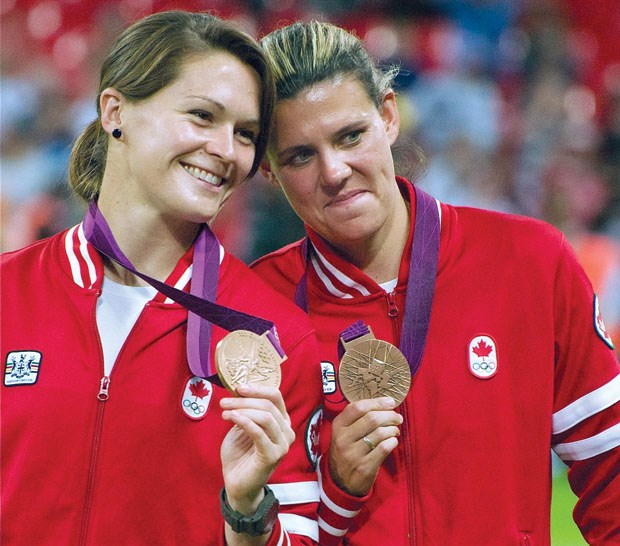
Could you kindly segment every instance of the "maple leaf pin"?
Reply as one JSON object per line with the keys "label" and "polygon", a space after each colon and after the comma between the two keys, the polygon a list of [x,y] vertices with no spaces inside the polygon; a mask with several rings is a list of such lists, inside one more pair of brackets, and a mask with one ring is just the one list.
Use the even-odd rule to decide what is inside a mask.
{"label": "maple leaf pin", "polygon": [[469,344],[468,357],[468,363],[469,371],[476,377],[480,379],[488,379],[492,377],[497,373],[498,361],[497,348],[495,340],[491,336],[485,335],[478,335],[471,340]]}

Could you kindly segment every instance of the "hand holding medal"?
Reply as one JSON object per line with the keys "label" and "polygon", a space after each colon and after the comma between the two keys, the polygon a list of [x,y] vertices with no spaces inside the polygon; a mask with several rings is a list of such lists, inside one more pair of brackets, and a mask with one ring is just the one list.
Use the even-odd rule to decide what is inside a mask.
{"label": "hand holding medal", "polygon": [[397,447],[402,417],[395,409],[406,399],[411,383],[411,371],[408,361],[400,350],[390,343],[376,338],[370,328],[360,320],[341,333],[340,341],[345,352],[340,362],[338,380],[342,393],[350,403],[332,422],[332,438],[329,456],[329,467],[332,478],[342,489],[355,496],[363,496],[368,493],[385,458]]}

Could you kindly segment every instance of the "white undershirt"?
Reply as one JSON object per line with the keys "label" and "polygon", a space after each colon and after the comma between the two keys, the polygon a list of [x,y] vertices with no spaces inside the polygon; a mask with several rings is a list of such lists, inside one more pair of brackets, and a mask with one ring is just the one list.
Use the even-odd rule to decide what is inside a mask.
{"label": "white undershirt", "polygon": [[[158,290],[151,286],[129,286],[117,283],[103,276],[102,293],[97,302],[96,317],[104,355],[104,375],[109,376],[120,351],[125,341],[147,302],[153,299]],[[219,244],[219,262],[221,266],[225,253],[223,246]],[[191,266],[188,270],[191,274]],[[184,279],[185,284],[188,279]]]}
{"label": "white undershirt", "polygon": [[379,286],[387,293],[391,293],[396,288],[398,279],[394,279],[383,283],[380,283]]}
{"label": "white undershirt", "polygon": [[102,287],[102,293],[97,302],[96,317],[104,355],[104,375],[109,376],[119,353],[129,333],[135,324],[146,303],[154,297],[157,291],[153,286],[128,286],[117,283],[104,277]]}

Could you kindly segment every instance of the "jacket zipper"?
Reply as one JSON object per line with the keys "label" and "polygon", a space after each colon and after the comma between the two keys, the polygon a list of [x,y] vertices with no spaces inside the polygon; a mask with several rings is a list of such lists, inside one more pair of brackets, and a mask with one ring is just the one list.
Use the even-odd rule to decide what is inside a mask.
{"label": "jacket zipper", "polygon": [[413,474],[413,457],[410,443],[411,433],[409,423],[406,399],[401,406],[401,413],[403,417],[403,426],[404,452],[404,465],[405,469],[407,486],[408,526],[409,531],[408,534],[409,544],[416,545],[415,521],[414,513],[415,511],[414,506],[415,502],[414,499],[415,492]]}
{"label": "jacket zipper", "polygon": [[[399,310],[395,302],[394,292],[386,293],[386,297],[388,308],[388,316],[393,320],[392,325],[393,323],[394,334],[399,334],[398,329],[398,325],[395,320],[399,314]],[[395,339],[399,339],[397,335],[395,335]]]}
{"label": "jacket zipper", "polygon": [[99,401],[97,412],[90,459],[84,510],[79,545],[85,545],[86,543],[91,511],[96,473],[97,462],[102,432],[105,403],[109,396],[108,390],[110,381],[108,376],[104,376],[101,380],[101,385],[97,398]]}
{"label": "jacket zipper", "polygon": [[[409,441],[410,434],[406,399],[401,406],[401,413],[403,417],[403,433],[402,438],[406,440],[403,444],[404,452],[403,463],[405,468],[408,497],[407,495],[408,519],[408,535],[410,545],[416,545],[415,533],[414,500],[413,458]],[[399,309],[395,301],[395,296],[394,292],[388,292],[386,296],[388,310],[387,315],[392,321],[393,332],[395,340],[400,340],[400,330],[398,321]]]}
{"label": "jacket zipper", "polygon": [[99,392],[97,396],[98,400],[102,401],[106,401],[109,396],[108,390],[109,391],[110,380],[110,376],[104,376],[100,381],[100,388]]}
{"label": "jacket zipper", "polygon": [[[99,390],[97,394],[98,406],[93,435],[93,439],[89,464],[87,484],[84,506],[84,510],[81,527],[79,543],[80,546],[86,545],[91,513],[96,475],[97,463],[102,433],[105,404],[109,397],[110,377],[104,374],[100,380]],[[104,366],[104,361],[103,350],[96,323],[96,305],[93,309],[93,320],[95,337],[98,343],[98,347],[99,361],[103,370]],[[98,290],[97,297],[102,293]]]}

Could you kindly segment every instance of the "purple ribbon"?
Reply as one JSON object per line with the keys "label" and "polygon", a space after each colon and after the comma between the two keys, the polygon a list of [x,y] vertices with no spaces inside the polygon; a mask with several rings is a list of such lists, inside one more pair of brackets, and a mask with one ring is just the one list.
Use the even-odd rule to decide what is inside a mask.
{"label": "purple ribbon", "polygon": [[137,271],[118,246],[109,226],[99,209],[95,201],[91,201],[83,221],[83,227],[86,238],[99,252],[116,262],[150,284],[163,294],[188,309],[187,342],[187,356],[190,369],[194,375],[205,378],[215,375],[216,371],[210,360],[211,325],[215,324],[229,331],[248,330],[260,335],[265,333],[280,355],[284,355],[272,322],[214,303],[219,275],[219,242],[207,225],[203,224],[195,243],[190,294]]}
{"label": "purple ribbon", "polygon": [[358,320],[351,325],[341,333],[341,339],[346,343],[358,338],[369,333],[370,331],[369,327],[362,321]]}
{"label": "purple ribbon", "polygon": [[[408,361],[412,376],[416,373],[421,363],[426,343],[434,292],[439,251],[440,228],[439,213],[435,199],[423,191],[413,186],[416,197],[416,214],[408,280],[407,286],[402,330],[399,348]],[[305,271],[297,286],[295,297],[296,304],[305,311],[309,311],[307,291],[307,275]],[[368,333],[368,327],[361,321],[356,321],[340,335],[346,342]],[[302,251],[306,260],[306,269],[310,260],[311,245],[306,237],[302,245]]]}
{"label": "purple ribbon", "polygon": [[413,244],[411,256],[405,303],[405,311],[399,348],[408,361],[413,378],[421,363],[426,343],[435,286],[439,252],[440,230],[440,223],[438,207],[435,199],[426,193],[414,186],[416,197],[416,215]]}

